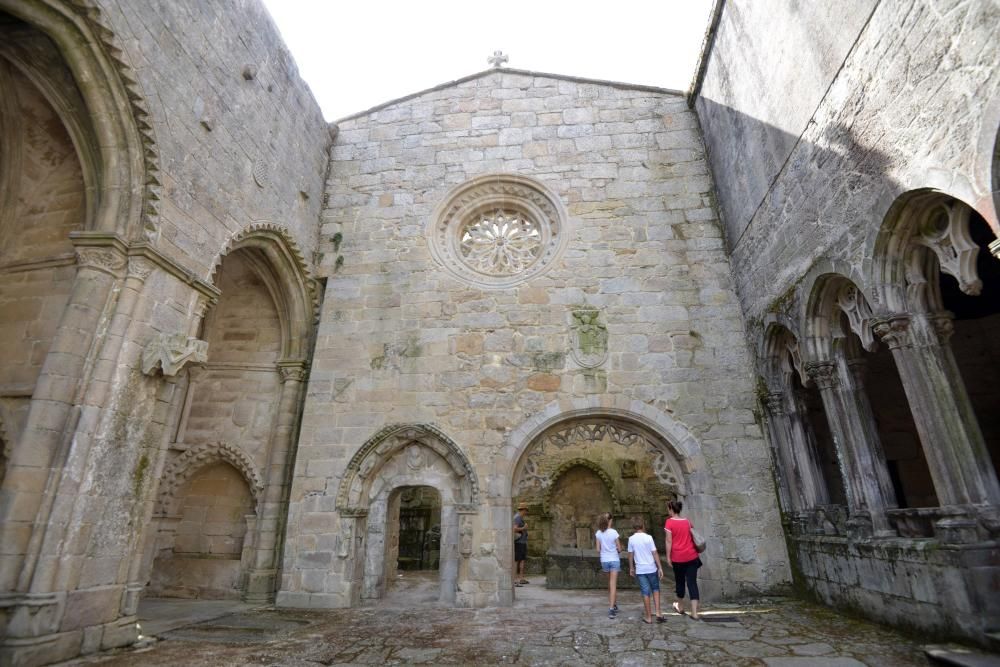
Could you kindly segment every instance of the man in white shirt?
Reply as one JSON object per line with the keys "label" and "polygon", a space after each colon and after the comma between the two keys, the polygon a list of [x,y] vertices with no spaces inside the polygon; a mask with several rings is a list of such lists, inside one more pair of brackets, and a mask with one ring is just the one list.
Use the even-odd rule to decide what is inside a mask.
{"label": "man in white shirt", "polygon": [[643,596],[644,608],[643,623],[652,623],[650,597],[652,597],[658,623],[666,622],[661,613],[660,602],[660,588],[659,581],[663,576],[663,570],[658,552],[652,537],[645,532],[645,524],[642,517],[633,517],[632,526],[635,532],[628,540],[628,551],[630,574],[637,578]]}

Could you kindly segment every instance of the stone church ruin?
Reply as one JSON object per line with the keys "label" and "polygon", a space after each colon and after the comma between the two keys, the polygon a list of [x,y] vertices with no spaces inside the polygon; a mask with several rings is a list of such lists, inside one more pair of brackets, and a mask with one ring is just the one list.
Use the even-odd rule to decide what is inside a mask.
{"label": "stone church ruin", "polygon": [[0,663],[35,666],[136,642],[137,607],[144,598],[225,599],[316,609],[372,605],[387,597],[399,572],[424,571],[435,577],[435,604],[466,608],[513,604],[511,516],[519,502],[529,505],[529,570],[564,588],[595,586],[592,532],[599,512],[644,517],[660,545],[666,501],[678,496],[708,541],[702,593],[708,601],[797,592],[881,621],[989,645],[1000,631],[1000,388],[1000,48],[996,2],[852,0],[844,9],[720,0],[689,92],[510,68],[498,53],[489,68],[327,124],[261,4],[98,0],[0,0]]}

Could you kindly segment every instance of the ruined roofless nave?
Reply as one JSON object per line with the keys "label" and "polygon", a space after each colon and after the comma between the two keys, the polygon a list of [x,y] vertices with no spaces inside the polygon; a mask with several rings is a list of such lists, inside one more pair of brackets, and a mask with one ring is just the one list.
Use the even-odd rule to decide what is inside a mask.
{"label": "ruined roofless nave", "polygon": [[853,0],[838,8],[719,0],[691,89],[677,91],[497,66],[327,124],[261,4],[106,0],[0,0],[0,662],[42,664],[135,642],[137,608],[143,598],[236,599],[296,608],[353,607],[376,603],[399,568],[436,571],[439,606],[507,606],[513,602],[511,516],[517,503],[530,507],[529,569],[553,587],[592,587],[592,532],[597,512],[644,517],[660,544],[666,500],[679,497],[709,542],[701,577],[707,601],[780,593],[806,595],[884,622],[989,645],[1000,628],[1000,383],[1000,145],[1000,10],[992,0]]}

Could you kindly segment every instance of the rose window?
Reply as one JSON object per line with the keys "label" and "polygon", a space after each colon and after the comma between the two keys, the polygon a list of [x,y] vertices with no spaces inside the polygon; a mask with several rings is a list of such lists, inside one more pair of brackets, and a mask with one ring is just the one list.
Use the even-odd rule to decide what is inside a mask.
{"label": "rose window", "polygon": [[469,266],[487,275],[512,275],[520,273],[529,267],[540,256],[542,235],[538,225],[520,212],[496,209],[489,213],[478,216],[462,230],[460,245],[461,255]]}
{"label": "rose window", "polygon": [[536,181],[520,176],[501,174],[476,178],[455,188],[438,207],[426,232],[432,255],[444,269],[466,282],[482,288],[504,288],[526,281],[548,269],[562,252],[568,236],[563,208],[557,197]]}

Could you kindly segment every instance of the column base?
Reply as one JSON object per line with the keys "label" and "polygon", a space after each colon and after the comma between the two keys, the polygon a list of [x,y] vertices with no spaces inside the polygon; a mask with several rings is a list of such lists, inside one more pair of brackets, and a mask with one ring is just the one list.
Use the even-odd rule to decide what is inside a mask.
{"label": "column base", "polygon": [[853,514],[847,519],[846,524],[847,537],[851,540],[858,541],[868,540],[872,538],[875,532],[873,527],[871,515],[866,512]]}
{"label": "column base", "polygon": [[253,570],[247,576],[246,585],[241,599],[245,602],[256,604],[272,604],[275,600],[275,595],[277,579],[277,570]]}

